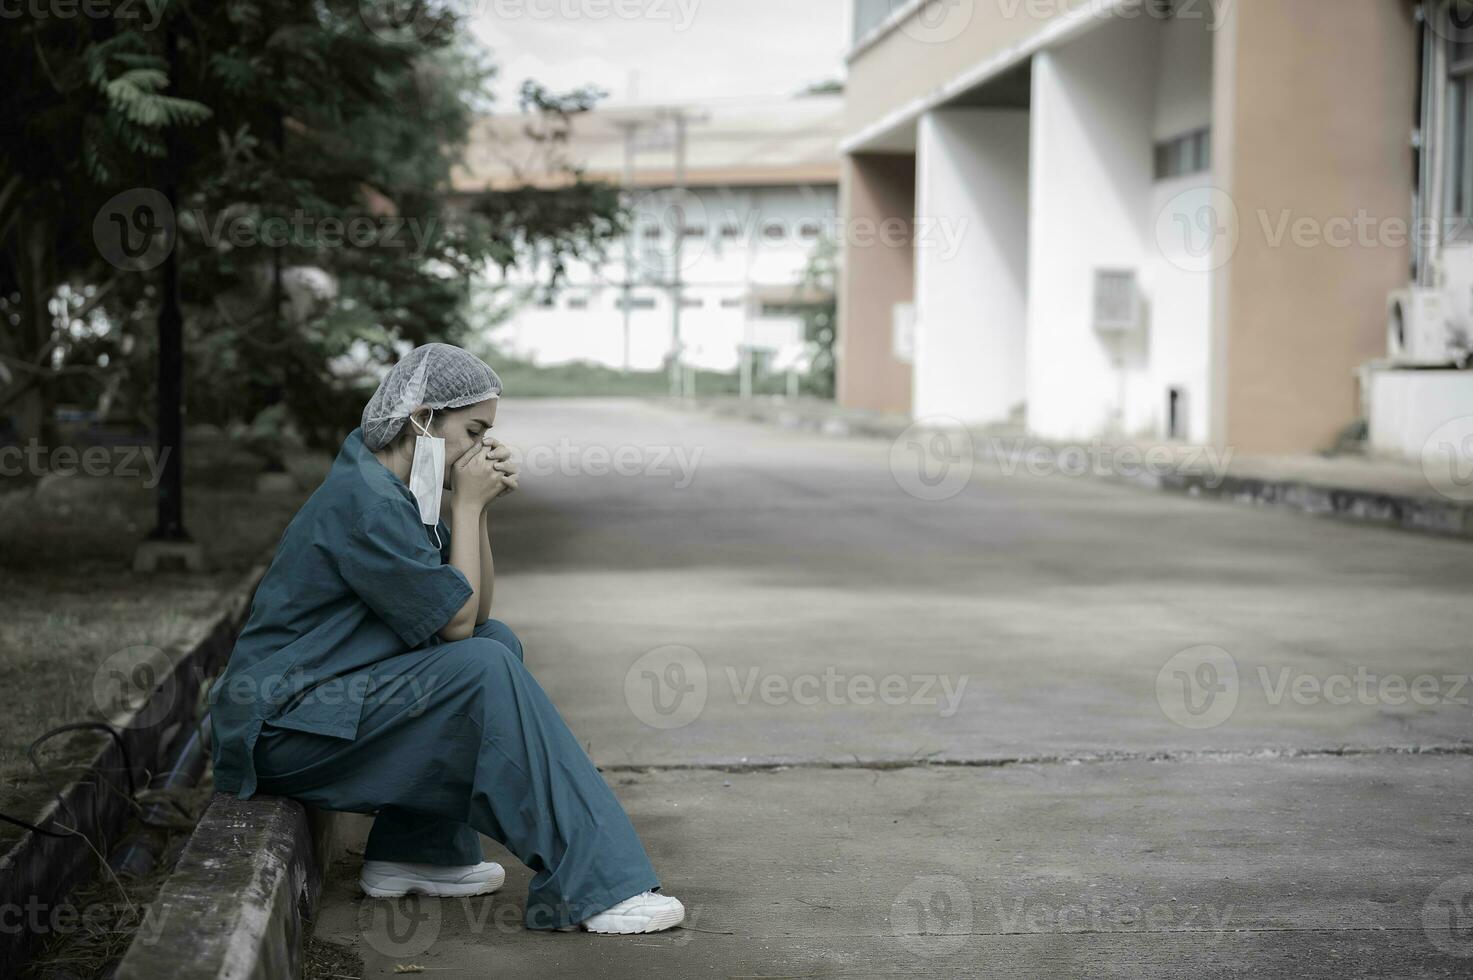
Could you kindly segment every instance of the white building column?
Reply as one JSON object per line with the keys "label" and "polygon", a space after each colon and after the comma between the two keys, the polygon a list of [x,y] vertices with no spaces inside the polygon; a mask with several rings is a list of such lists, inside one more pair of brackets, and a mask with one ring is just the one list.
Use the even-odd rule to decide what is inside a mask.
{"label": "white building column", "polygon": [[1151,24],[1125,19],[1107,22],[1059,48],[1040,53],[1033,60],[1029,315],[1027,370],[1028,425],[1033,432],[1049,438],[1084,439],[1095,437],[1119,422],[1133,429],[1129,413],[1120,420],[1132,375],[1142,372],[1141,351],[1117,350],[1094,330],[1093,295],[1096,269],[1132,270],[1141,278],[1153,253],[1153,133],[1158,36]]}
{"label": "white building column", "polygon": [[1029,121],[1025,110],[959,108],[932,111],[921,118],[918,129],[916,167],[914,416],[949,416],[970,424],[1004,420],[1024,398],[1024,354],[1027,317]]}

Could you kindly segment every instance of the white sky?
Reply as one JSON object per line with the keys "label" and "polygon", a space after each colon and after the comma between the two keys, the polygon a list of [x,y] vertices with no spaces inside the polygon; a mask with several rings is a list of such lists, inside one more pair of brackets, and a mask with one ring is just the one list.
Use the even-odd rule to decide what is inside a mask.
{"label": "white sky", "polygon": [[523,80],[531,78],[558,92],[593,83],[609,93],[603,104],[790,95],[815,82],[843,78],[848,0],[464,0],[472,32],[490,47],[501,74],[496,83],[496,112],[516,111],[516,94]]}

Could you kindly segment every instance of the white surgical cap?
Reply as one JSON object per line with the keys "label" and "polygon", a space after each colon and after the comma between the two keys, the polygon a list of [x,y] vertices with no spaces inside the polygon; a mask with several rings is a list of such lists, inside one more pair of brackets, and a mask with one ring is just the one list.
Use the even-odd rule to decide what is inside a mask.
{"label": "white surgical cap", "polygon": [[362,417],[363,440],[371,451],[380,450],[392,442],[414,410],[422,406],[438,410],[459,408],[500,397],[502,382],[493,370],[475,355],[452,345],[433,343],[416,348],[403,357],[388,373],[365,408]]}

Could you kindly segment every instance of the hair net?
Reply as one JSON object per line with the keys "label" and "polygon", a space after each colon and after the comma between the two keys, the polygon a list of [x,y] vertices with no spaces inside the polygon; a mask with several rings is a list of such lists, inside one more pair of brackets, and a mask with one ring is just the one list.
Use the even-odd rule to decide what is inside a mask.
{"label": "hair net", "polygon": [[433,343],[416,348],[403,357],[387,374],[365,408],[362,417],[363,440],[370,450],[377,451],[390,444],[401,430],[411,413],[422,405],[436,410],[460,408],[498,397],[502,390],[501,380],[491,368],[475,355],[452,345]]}

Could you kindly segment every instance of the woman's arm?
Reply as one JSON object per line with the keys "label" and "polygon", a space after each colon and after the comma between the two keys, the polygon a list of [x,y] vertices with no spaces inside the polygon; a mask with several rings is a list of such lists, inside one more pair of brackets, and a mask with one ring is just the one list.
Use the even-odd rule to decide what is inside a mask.
{"label": "woman's arm", "polygon": [[477,624],[485,619],[482,615],[483,601],[489,609],[489,594],[483,581],[482,557],[484,548],[489,557],[489,545],[482,522],[482,516],[488,503],[505,489],[505,477],[478,446],[463,455],[448,468],[451,479],[449,523],[451,531],[450,564],[462,573],[473,591],[460,610],[437,633],[443,640],[454,641],[471,637]]}
{"label": "woman's arm", "polygon": [[480,577],[479,586],[477,590],[478,602],[476,625],[480,625],[489,619],[493,600],[494,582],[494,563],[489,538],[488,508],[483,508],[480,513],[478,527]]}
{"label": "woman's arm", "polygon": [[[480,586],[478,590],[479,602],[476,621],[478,625],[490,619],[494,589],[494,562],[489,537],[489,502],[479,515],[478,538],[480,545]],[[496,497],[515,491],[518,486],[519,467],[510,458],[510,449],[488,433],[482,438],[482,444],[489,453],[489,458],[501,476],[502,490]]]}
{"label": "woman's arm", "polygon": [[466,639],[473,635],[475,626],[484,619],[480,614],[483,603],[482,594],[484,590],[481,564],[483,545],[472,533],[456,533],[455,528],[467,529],[477,527],[485,506],[468,494],[456,493],[451,496],[451,545],[450,564],[462,573],[472,588],[472,593],[463,606],[438,633],[441,639],[448,641]]}

